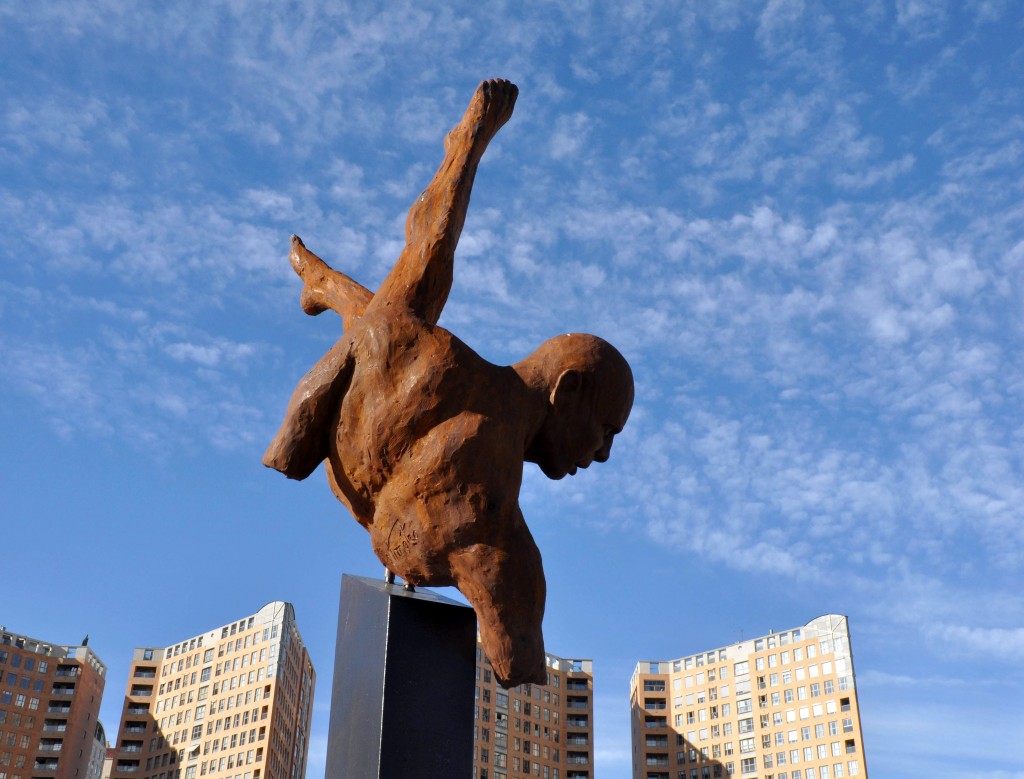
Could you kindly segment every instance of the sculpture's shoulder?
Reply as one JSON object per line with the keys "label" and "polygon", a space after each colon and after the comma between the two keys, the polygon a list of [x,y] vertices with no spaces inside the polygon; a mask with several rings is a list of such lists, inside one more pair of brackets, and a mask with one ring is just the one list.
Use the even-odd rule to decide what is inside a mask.
{"label": "sculpture's shoulder", "polygon": [[503,399],[516,392],[519,379],[511,370],[490,363],[448,330],[408,314],[377,315],[362,317],[351,333],[351,350],[355,371],[347,399],[357,403],[364,392],[389,401],[385,406],[375,404],[384,415],[399,411],[412,416],[403,420],[452,417],[465,408],[489,416],[507,405]]}

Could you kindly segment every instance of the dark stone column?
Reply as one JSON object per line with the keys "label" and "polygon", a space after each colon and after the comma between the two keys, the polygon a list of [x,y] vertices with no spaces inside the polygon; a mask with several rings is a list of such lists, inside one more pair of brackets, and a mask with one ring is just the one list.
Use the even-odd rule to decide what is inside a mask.
{"label": "dark stone column", "polygon": [[345,574],[342,580],[325,779],[411,779],[415,777],[471,777],[472,770],[474,686],[476,623],[473,609],[428,591],[406,591],[402,586]]}

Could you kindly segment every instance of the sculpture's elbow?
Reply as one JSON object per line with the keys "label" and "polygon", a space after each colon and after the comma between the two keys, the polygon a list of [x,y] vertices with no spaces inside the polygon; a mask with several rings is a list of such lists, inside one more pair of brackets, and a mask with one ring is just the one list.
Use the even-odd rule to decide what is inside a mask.
{"label": "sculpture's elbow", "polygon": [[323,460],[322,456],[301,451],[292,447],[282,446],[276,439],[268,448],[262,459],[263,464],[267,467],[278,471],[290,479],[303,480],[309,476]]}

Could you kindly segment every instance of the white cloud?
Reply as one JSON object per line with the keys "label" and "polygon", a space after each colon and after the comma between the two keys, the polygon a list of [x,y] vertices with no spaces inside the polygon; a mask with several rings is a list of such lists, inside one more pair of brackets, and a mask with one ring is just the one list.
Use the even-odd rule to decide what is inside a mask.
{"label": "white cloud", "polygon": [[244,198],[249,201],[257,211],[267,215],[276,220],[287,219],[295,219],[299,213],[291,197],[281,192],[264,188],[251,189],[243,193]]}
{"label": "white cloud", "polygon": [[1010,628],[986,628],[952,624],[937,624],[930,628],[929,633],[933,639],[948,644],[952,653],[966,656],[973,659],[989,656],[1005,662],[1019,662],[1024,656],[1024,627]]}
{"label": "white cloud", "polygon": [[588,116],[581,112],[570,115],[566,115],[558,118],[552,136],[550,144],[550,152],[552,157],[557,160],[578,156],[585,149],[592,122]]}
{"label": "white cloud", "polygon": [[857,673],[857,684],[859,689],[864,690],[875,687],[882,689],[896,687],[919,688],[923,686],[948,687],[962,687],[968,683],[965,679],[949,676],[921,677],[903,674],[895,674],[876,669],[869,669]]}
{"label": "white cloud", "polygon": [[881,182],[889,183],[910,171],[916,162],[912,154],[906,154],[900,159],[878,166],[860,169],[855,172],[842,172],[837,174],[836,178],[837,184],[841,187],[856,190],[869,188]]}
{"label": "white cloud", "polygon": [[246,362],[254,355],[255,349],[252,344],[236,343],[229,342],[222,339],[216,339],[213,343],[199,344],[184,342],[178,342],[167,344],[164,348],[168,355],[179,361],[191,361],[208,368],[222,367],[223,363],[232,363],[238,365]]}
{"label": "white cloud", "polygon": [[949,10],[947,0],[896,0],[896,22],[910,35],[915,38],[937,35],[942,32],[947,22]]}

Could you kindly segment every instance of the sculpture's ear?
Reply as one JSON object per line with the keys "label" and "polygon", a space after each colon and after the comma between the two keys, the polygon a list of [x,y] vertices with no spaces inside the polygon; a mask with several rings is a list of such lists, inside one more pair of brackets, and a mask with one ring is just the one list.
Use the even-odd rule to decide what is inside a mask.
{"label": "sculpture's ear", "polygon": [[303,377],[294,391],[281,427],[263,457],[263,464],[281,472],[289,478],[301,480],[309,476],[328,455],[332,421],[335,416],[352,374],[353,360],[348,349],[349,343],[342,339]]}
{"label": "sculpture's ear", "polygon": [[560,374],[556,381],[554,386],[551,391],[549,399],[552,406],[558,408],[562,407],[569,398],[575,395],[582,389],[583,379],[581,372],[574,369],[567,369]]}

